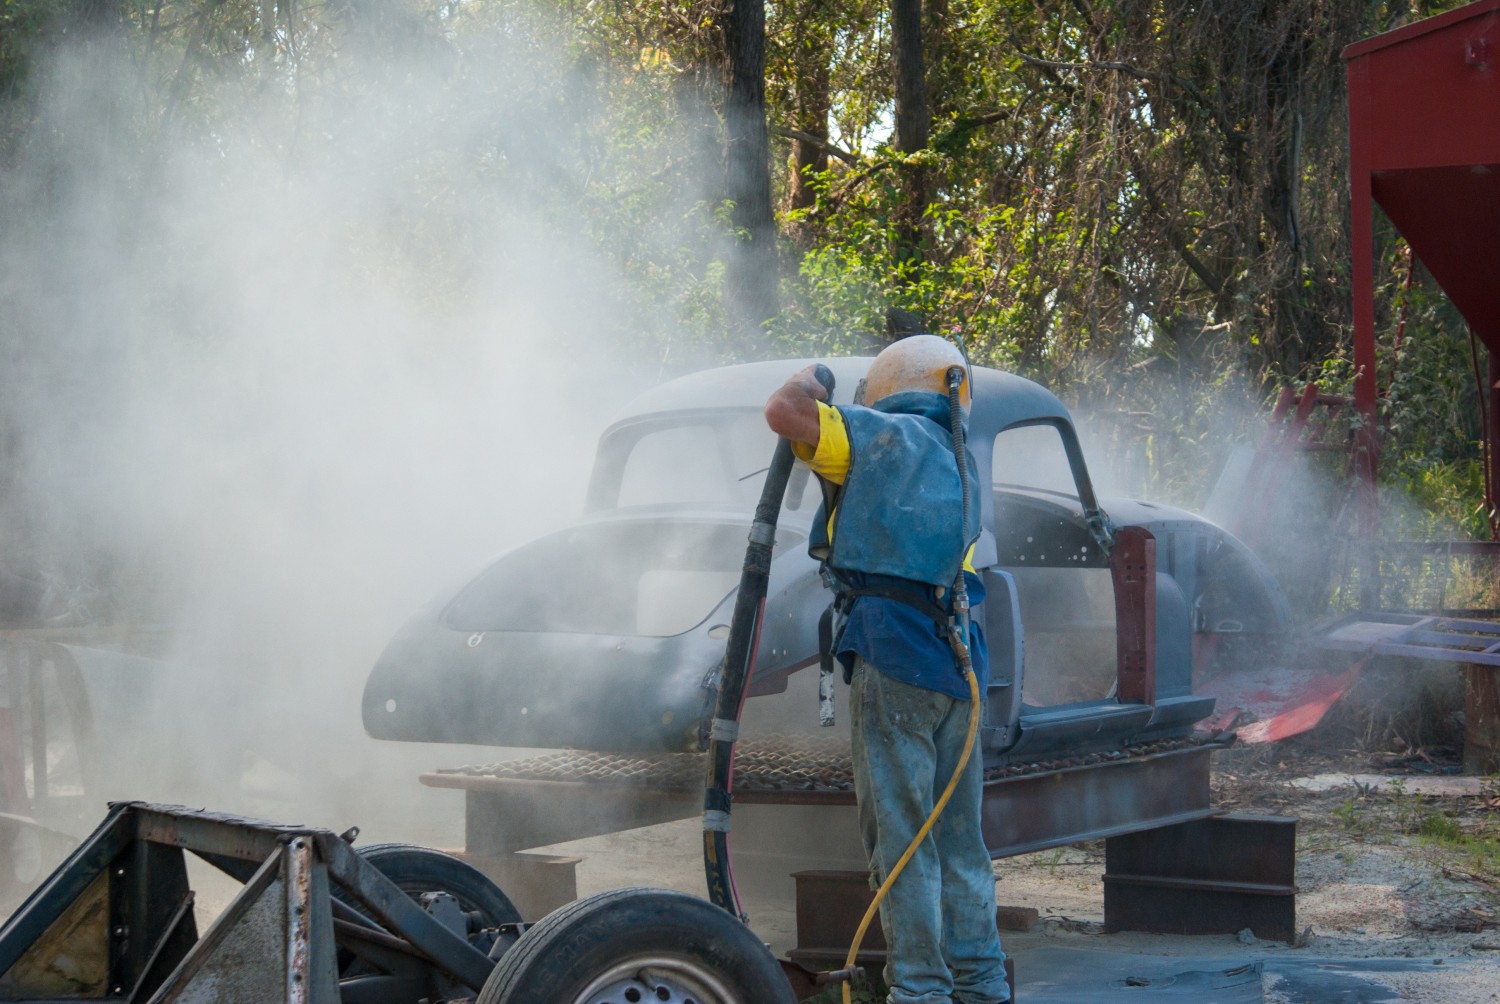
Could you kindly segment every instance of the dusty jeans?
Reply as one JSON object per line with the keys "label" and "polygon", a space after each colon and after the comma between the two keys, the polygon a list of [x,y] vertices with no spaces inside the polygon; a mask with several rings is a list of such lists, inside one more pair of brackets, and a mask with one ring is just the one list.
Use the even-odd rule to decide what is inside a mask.
{"label": "dusty jeans", "polygon": [[[957,993],[966,1004],[994,1004],[1010,1000],[996,923],[993,869],[980,829],[983,766],[976,750],[942,816],[899,876],[879,911],[889,949],[885,977],[893,1004],[947,1004]],[[969,703],[937,692],[900,683],[861,659],[855,665],[850,696],[854,775],[864,846],[872,868],[872,884],[883,881],[931,812],[962,752],[968,724]]]}

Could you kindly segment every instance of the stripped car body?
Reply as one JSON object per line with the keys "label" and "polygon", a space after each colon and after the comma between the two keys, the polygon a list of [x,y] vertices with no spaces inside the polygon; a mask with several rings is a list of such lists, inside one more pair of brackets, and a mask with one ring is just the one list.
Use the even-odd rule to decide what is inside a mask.
{"label": "stripped car body", "polygon": [[[768,395],[807,359],[730,366],[679,378],[643,394],[602,434],[581,522],[500,557],[453,597],[421,611],[393,639],[370,674],[362,704],[366,731],[381,739],[617,751],[678,751],[698,748],[701,721],[712,709],[750,516],[774,441],[760,413]],[[983,740],[987,762],[1122,746],[1129,742],[1183,734],[1212,711],[1213,698],[1193,693],[1193,678],[1235,638],[1270,639],[1283,634],[1290,617],[1279,587],[1254,555],[1225,531],[1183,510],[1140,501],[1096,498],[1071,416],[1055,396],[1030,380],[976,367],[968,435],[985,491],[974,561],[989,591],[981,610],[992,651]],[[783,692],[790,674],[817,663],[817,619],[830,600],[805,543],[819,496],[815,479],[794,475],[780,519],[751,697]],[[1155,572],[1141,594],[1150,601],[1121,607],[1120,529],[1154,549]],[[1152,661],[1149,687],[1120,687],[1124,634],[1146,640]],[[841,388],[854,388],[870,359],[826,359]],[[1118,624],[1117,609],[1151,623]]]}

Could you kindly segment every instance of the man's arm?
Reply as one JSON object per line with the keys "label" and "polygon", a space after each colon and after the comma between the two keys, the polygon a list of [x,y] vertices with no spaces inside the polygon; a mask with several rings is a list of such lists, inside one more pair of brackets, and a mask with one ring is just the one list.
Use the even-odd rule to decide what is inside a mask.
{"label": "man's arm", "polygon": [[814,375],[815,366],[809,366],[790,377],[783,386],[773,393],[766,403],[764,414],[769,427],[780,436],[816,448],[820,440],[820,421],[818,402],[827,400],[827,391]]}

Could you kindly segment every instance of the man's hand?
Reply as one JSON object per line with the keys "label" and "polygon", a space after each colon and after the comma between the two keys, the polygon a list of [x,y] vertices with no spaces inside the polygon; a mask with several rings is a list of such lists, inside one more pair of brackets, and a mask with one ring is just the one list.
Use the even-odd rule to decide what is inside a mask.
{"label": "man's hand", "polygon": [[804,443],[815,448],[820,440],[820,421],[817,402],[828,400],[827,391],[815,376],[816,363],[794,374],[767,401],[764,412],[767,423],[774,432],[795,442]]}

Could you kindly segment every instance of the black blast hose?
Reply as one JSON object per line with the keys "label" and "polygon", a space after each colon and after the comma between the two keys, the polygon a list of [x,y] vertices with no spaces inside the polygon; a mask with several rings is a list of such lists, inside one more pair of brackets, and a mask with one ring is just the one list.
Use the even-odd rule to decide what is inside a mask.
{"label": "black blast hose", "polygon": [[[727,643],[713,719],[709,722],[703,823],[705,870],[710,901],[744,920],[730,862],[729,825],[734,750],[747,683],[756,658],[779,514],[794,461],[791,441],[783,437],[777,443],[752,523]],[[834,386],[833,373],[820,363],[814,373],[831,400]]]}

